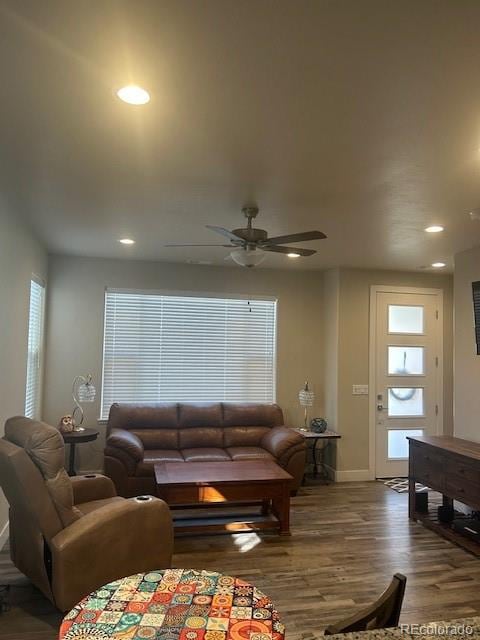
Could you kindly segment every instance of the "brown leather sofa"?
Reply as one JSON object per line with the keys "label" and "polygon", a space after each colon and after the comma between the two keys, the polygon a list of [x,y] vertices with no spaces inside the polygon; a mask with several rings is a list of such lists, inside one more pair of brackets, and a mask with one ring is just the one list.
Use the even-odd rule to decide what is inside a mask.
{"label": "brown leather sofa", "polygon": [[231,461],[258,459],[274,460],[293,476],[292,490],[296,491],[302,480],[305,462],[305,441],[298,433],[284,425],[283,413],[279,405],[218,403],[211,404],[177,403],[157,403],[153,404],[113,404],[109,414],[104,462],[105,472],[113,481],[119,494],[125,496],[131,496],[146,492],[155,493],[154,464],[158,462]]}
{"label": "brown leather sofa", "polygon": [[0,482],[10,506],[10,552],[13,563],[62,611],[68,611],[84,596],[110,581],[136,573],[170,566],[173,544],[172,523],[168,506],[162,501],[151,496],[141,500],[136,498],[128,500],[117,496],[112,481],[103,475],[80,476],[69,478],[64,468],[64,443],[60,432],[52,426],[22,417],[15,417],[6,421],[4,438],[0,440]]}

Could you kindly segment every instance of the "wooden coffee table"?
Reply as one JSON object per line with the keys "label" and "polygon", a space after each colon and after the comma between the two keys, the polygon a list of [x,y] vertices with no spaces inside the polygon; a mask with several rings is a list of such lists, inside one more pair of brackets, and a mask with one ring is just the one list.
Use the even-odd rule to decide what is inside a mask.
{"label": "wooden coffee table", "polygon": [[174,518],[175,531],[179,533],[198,533],[247,531],[276,528],[281,535],[289,535],[290,491],[292,476],[274,462],[262,460],[249,461],[215,462],[176,462],[156,463],[155,470],[158,497],[164,499],[170,507],[226,506],[231,507],[233,503],[261,503],[261,512],[254,515],[243,513],[237,513],[221,516],[201,513],[189,518],[185,516]]}

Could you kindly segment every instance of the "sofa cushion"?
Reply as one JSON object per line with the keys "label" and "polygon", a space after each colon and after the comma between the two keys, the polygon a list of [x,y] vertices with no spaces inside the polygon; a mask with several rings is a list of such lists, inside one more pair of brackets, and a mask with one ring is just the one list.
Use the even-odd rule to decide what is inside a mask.
{"label": "sofa cushion", "polygon": [[135,429],[131,431],[142,441],[145,450],[174,449],[179,449],[179,442],[178,429],[163,428],[155,429],[151,429]]}
{"label": "sofa cushion", "polygon": [[197,404],[191,403],[178,405],[179,414],[179,427],[183,428],[190,427],[219,427],[223,426],[223,418],[222,405],[219,403],[201,403]]}
{"label": "sofa cushion", "polygon": [[197,448],[184,449],[181,451],[186,462],[202,462],[231,461],[231,457],[229,455],[224,449],[209,447],[201,447]]}
{"label": "sofa cushion", "polygon": [[247,460],[263,459],[268,460],[275,460],[273,456],[263,448],[255,446],[239,446],[235,447],[230,447],[226,449],[232,460],[236,461]]}
{"label": "sofa cushion", "polygon": [[201,447],[223,448],[223,429],[220,427],[210,427],[198,427],[179,429],[179,446],[180,450]]}
{"label": "sofa cushion", "polygon": [[176,450],[160,449],[154,450],[146,450],[143,461],[138,463],[136,468],[135,475],[138,477],[147,477],[154,476],[154,464],[160,462],[184,462],[184,459],[180,451]]}
{"label": "sofa cushion", "polygon": [[108,425],[109,430],[116,427],[126,429],[152,429],[175,428],[178,424],[178,405],[175,403],[150,403],[146,404],[138,403],[128,403],[121,404],[115,403],[111,405],[109,414]]}
{"label": "sofa cushion", "polygon": [[224,437],[223,446],[226,448],[240,446],[259,446],[263,437],[270,431],[270,427],[260,426],[233,426],[224,428]]}
{"label": "sofa cushion", "polygon": [[247,404],[223,403],[223,423],[225,427],[234,426],[263,426],[268,427],[279,426],[284,424],[283,414],[281,408],[275,404],[270,405],[266,404]]}

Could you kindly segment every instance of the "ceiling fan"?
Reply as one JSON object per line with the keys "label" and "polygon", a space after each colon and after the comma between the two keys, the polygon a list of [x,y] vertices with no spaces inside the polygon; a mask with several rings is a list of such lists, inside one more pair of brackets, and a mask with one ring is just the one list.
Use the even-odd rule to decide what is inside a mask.
{"label": "ceiling fan", "polygon": [[272,252],[286,254],[292,257],[305,257],[315,254],[316,250],[283,246],[286,243],[293,243],[316,240],[325,239],[326,235],[319,231],[310,231],[269,238],[266,230],[252,227],[252,221],[260,213],[257,206],[246,206],[241,209],[247,220],[247,226],[230,231],[220,226],[205,225],[207,228],[229,239],[229,244],[167,244],[166,247],[201,247],[220,246],[233,249],[229,255],[237,264],[247,267],[253,267],[261,263],[266,256],[265,252]]}

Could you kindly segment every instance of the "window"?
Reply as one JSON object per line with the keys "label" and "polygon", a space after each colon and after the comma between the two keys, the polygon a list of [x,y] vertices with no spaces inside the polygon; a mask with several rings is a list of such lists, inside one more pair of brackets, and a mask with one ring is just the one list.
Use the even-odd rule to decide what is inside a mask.
{"label": "window", "polygon": [[42,365],[44,310],[45,289],[43,284],[36,280],[32,279],[30,289],[30,303],[28,337],[27,372],[26,385],[25,416],[36,419],[40,418],[41,402],[41,381]]}
{"label": "window", "polygon": [[112,402],[192,401],[275,402],[276,301],[209,297],[183,296],[113,290],[107,290],[105,302],[105,327],[101,418],[106,420]]}

